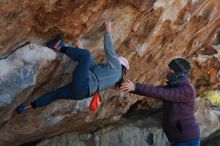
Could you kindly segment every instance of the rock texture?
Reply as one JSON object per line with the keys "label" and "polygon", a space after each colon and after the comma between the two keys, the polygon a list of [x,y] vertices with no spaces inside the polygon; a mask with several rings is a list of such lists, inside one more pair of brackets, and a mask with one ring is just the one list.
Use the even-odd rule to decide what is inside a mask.
{"label": "rock texture", "polygon": [[[53,137],[54,138],[44,140],[35,145],[38,146],[64,146],[62,145],[68,146],[75,145],[80,146],[78,145],[91,146],[113,146],[111,145],[118,146],[169,146],[170,144],[167,139],[161,128],[161,117],[162,115],[161,110],[156,110],[150,114],[146,110],[143,115],[143,113],[138,110],[127,113],[127,115],[116,123],[98,130],[92,133],[86,134],[72,133],[68,133]],[[196,117],[200,123],[201,133],[201,138],[206,140],[202,143],[206,146],[205,144],[215,144],[219,143],[217,139],[219,136],[219,132],[214,132],[219,129],[220,123],[219,118],[214,111],[209,108],[206,104],[206,100],[198,97],[197,102]],[[212,133],[211,137],[205,138]]]}
{"label": "rock texture", "polygon": [[51,139],[47,139],[35,145],[38,146],[63,146],[61,145],[70,146],[74,145],[78,146],[80,145],[87,146],[113,146],[111,145],[118,146],[153,146],[151,145],[158,146],[169,146],[169,143],[166,137],[161,128],[160,122],[157,120],[159,119],[154,117],[152,118],[141,120],[128,120],[124,119],[120,120],[117,124],[103,128],[93,133],[85,134],[68,133],[60,136],[57,136]]}
{"label": "rock texture", "polygon": [[219,130],[218,130],[215,132],[207,138],[207,139],[203,141],[201,145],[204,146],[216,146],[220,145],[219,138]]}
{"label": "rock texture", "polygon": [[[82,37],[85,45],[92,53],[97,62],[104,62],[103,41],[103,29],[102,24],[104,20],[111,19],[113,27],[112,29],[116,51],[120,55],[126,56],[130,62],[131,69],[127,75],[128,78],[134,81],[151,83],[157,85],[165,83],[165,74],[166,64],[173,58],[179,56],[188,58],[193,63],[193,69],[191,77],[193,82],[199,94],[209,89],[219,88],[220,72],[220,17],[219,13],[220,9],[220,3],[216,0],[121,0],[76,0],[78,1],[66,0],[61,1],[55,0],[37,0],[33,1],[25,0],[2,0],[0,3],[0,34],[0,57],[0,145],[16,145],[61,134],[65,132],[82,132],[87,133],[105,125],[116,121],[120,119],[121,115],[127,112],[131,105],[140,100],[143,105],[149,109],[154,108],[161,105],[152,99],[130,95],[116,91],[108,90],[102,93],[103,99],[103,103],[100,109],[95,112],[88,111],[88,104],[90,99],[79,101],[57,101],[46,107],[18,115],[14,111],[17,106],[24,102],[27,104],[47,92],[55,89],[65,84],[71,80],[71,73],[77,64],[64,55],[59,53],[54,52],[42,46],[47,41],[52,38],[60,31],[64,36],[65,43],[71,44],[74,37]],[[32,43],[23,47],[18,47],[30,41]]]}

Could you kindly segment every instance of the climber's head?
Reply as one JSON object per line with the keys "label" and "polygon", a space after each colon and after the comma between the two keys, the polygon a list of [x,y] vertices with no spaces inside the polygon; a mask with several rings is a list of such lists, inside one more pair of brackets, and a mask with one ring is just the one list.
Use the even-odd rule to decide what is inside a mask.
{"label": "climber's head", "polygon": [[119,60],[122,66],[123,66],[127,69],[125,70],[129,70],[130,69],[128,60],[125,58],[121,56],[120,55]]}
{"label": "climber's head", "polygon": [[124,81],[124,77],[126,74],[127,70],[129,70],[130,69],[128,60],[125,58],[121,56],[120,55],[119,60],[120,62],[122,67],[122,71],[120,80],[116,83],[116,88],[119,88],[123,82]]}

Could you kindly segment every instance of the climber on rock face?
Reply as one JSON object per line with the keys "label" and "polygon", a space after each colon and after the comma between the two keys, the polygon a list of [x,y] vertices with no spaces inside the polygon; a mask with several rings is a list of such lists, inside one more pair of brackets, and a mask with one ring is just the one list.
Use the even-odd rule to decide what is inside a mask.
{"label": "climber on rock face", "polygon": [[163,129],[166,135],[171,143],[171,146],[200,146],[200,129],[194,114],[195,107],[196,91],[192,85],[189,76],[191,70],[191,66],[189,62],[185,59],[181,58],[175,58],[168,64],[169,68],[167,70],[167,86],[155,86],[148,84],[142,84],[138,83],[134,84],[132,81],[128,80],[121,85],[121,90],[144,96],[155,98],[163,101],[163,122],[162,120]]}
{"label": "climber on rock face", "polygon": [[123,57],[118,57],[114,49],[113,45],[111,29],[111,22],[107,20],[104,24],[105,31],[104,36],[104,48],[106,59],[106,63],[100,64],[96,64],[92,58],[90,52],[86,49],[83,48],[82,42],[78,39],[74,40],[75,47],[68,47],[63,44],[62,36],[58,35],[56,39],[49,42],[47,46],[52,49],[64,53],[73,60],[78,62],[77,66],[73,73],[73,77],[72,82],[68,84],[51,92],[45,94],[34,101],[29,105],[25,106],[22,103],[17,109],[17,113],[21,113],[25,111],[30,108],[36,108],[45,106],[58,99],[64,99],[81,100],[85,98],[89,98],[90,96],[95,95],[90,105],[90,110],[95,110],[96,106],[99,105],[99,100],[98,92],[110,88],[114,87],[118,87],[121,85],[124,76],[129,68],[129,65],[127,59]]}

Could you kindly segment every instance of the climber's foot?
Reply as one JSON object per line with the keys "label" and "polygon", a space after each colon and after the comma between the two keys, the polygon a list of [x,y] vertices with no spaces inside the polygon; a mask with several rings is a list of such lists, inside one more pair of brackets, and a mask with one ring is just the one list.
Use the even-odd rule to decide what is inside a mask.
{"label": "climber's foot", "polygon": [[18,106],[16,110],[17,114],[21,114],[21,113],[25,112],[25,108],[24,104],[22,104]]}
{"label": "climber's foot", "polygon": [[22,104],[19,106],[18,107],[16,110],[17,113],[20,114],[26,111],[30,111],[32,108],[32,106],[30,105],[24,106],[24,104]]}
{"label": "climber's foot", "polygon": [[63,43],[62,34],[61,33],[59,34],[58,35],[55,39],[50,41],[47,43],[47,47],[48,47],[55,50],[56,51],[60,51],[62,46],[65,45]]}

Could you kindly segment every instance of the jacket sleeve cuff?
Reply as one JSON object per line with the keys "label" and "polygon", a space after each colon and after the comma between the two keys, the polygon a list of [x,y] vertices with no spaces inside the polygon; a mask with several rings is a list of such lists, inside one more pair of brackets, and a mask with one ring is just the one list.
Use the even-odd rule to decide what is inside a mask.
{"label": "jacket sleeve cuff", "polygon": [[137,94],[138,94],[138,87],[139,89],[138,84],[140,83],[135,83],[135,90],[130,92],[130,93]]}
{"label": "jacket sleeve cuff", "polygon": [[105,32],[105,35],[112,36],[112,32]]}

